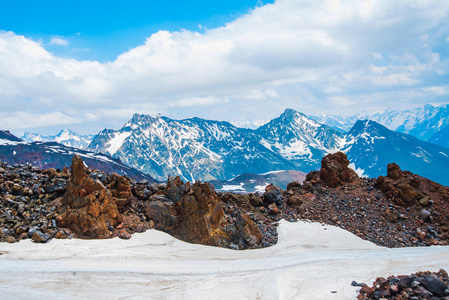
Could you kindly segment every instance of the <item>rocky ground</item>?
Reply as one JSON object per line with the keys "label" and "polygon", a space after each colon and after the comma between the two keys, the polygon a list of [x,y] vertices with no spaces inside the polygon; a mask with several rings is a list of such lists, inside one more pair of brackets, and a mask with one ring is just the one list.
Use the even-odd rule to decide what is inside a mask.
{"label": "rocky ground", "polygon": [[[381,277],[377,278],[373,283],[372,288],[365,284],[360,284],[362,287],[358,296],[357,299],[361,300],[376,299],[395,299],[399,300],[404,299],[427,299],[431,300],[436,299],[449,299],[449,280],[447,272],[441,268],[438,273],[426,271],[424,272],[420,272],[410,275],[390,276],[386,279]],[[360,285],[353,281],[353,285]]]}
{"label": "rocky ground", "polygon": [[30,237],[37,242],[46,242],[54,238],[108,238],[115,237],[128,238],[135,232],[141,232],[151,228],[159,229],[185,241],[237,249],[258,248],[273,245],[277,240],[277,222],[282,218],[291,221],[302,219],[317,221],[337,226],[350,231],[362,238],[383,246],[394,247],[436,245],[449,245],[449,188],[401,169],[395,164],[388,165],[388,176],[370,179],[360,178],[348,166],[349,162],[344,154],[340,152],[323,158],[321,171],[308,173],[305,183],[291,182],[284,191],[273,185],[267,186],[264,194],[245,194],[217,193],[210,183],[183,183],[179,178],[170,178],[166,184],[151,184],[146,181],[136,181],[129,178],[86,168],[80,157],[75,156],[72,162],[71,170],[41,169],[31,166],[0,164],[0,241],[11,243]]}

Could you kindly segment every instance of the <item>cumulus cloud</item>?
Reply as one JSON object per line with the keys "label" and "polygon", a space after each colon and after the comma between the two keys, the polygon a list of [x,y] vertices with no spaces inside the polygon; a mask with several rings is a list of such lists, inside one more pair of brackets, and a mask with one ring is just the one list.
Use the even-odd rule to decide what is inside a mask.
{"label": "cumulus cloud", "polygon": [[[50,53],[39,43],[10,32],[0,32],[0,103],[14,102],[16,106],[10,107],[9,115],[18,116],[22,113],[41,115],[58,110],[72,122],[83,122],[87,115],[93,115],[100,122],[120,118],[125,122],[128,117],[116,114],[105,114],[104,110],[146,113],[160,112],[168,116],[184,118],[193,116],[234,121],[245,121],[251,115],[255,120],[273,118],[288,107],[311,114],[326,113],[349,113],[394,105],[418,106],[426,103],[443,101],[437,92],[425,95],[425,91],[444,91],[446,87],[439,88],[438,82],[443,82],[449,69],[449,62],[440,57],[437,46],[448,37],[449,2],[442,0],[419,1],[415,0],[400,1],[378,0],[279,0],[272,4],[259,6],[247,14],[219,28],[205,30],[200,33],[183,30],[176,32],[160,31],[148,37],[144,44],[123,53],[111,62],[83,61],[58,57]],[[4,121],[0,121],[0,127],[14,129]]]}
{"label": "cumulus cloud", "polygon": [[65,46],[69,45],[69,42],[66,40],[58,36],[53,36],[50,41],[50,44],[53,45]]}

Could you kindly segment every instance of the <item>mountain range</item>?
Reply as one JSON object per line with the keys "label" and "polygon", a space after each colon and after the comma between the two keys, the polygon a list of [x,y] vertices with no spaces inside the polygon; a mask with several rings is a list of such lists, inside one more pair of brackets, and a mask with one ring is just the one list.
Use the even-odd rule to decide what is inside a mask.
{"label": "mountain range", "polygon": [[319,169],[321,158],[328,153],[339,151],[345,152],[359,174],[371,177],[385,175],[388,163],[395,162],[403,169],[411,171],[443,184],[449,185],[449,180],[445,175],[449,166],[449,149],[430,143],[422,141],[407,134],[393,131],[372,120],[357,121],[347,134],[318,122],[292,109],[287,109],[283,114],[255,130],[238,128],[229,123],[196,118],[181,120],[137,114],[119,130],[108,129],[99,133],[87,148],[89,151],[105,153],[119,159],[128,165],[161,180],[171,175],[179,175],[185,180],[193,181],[198,180],[228,180],[244,173],[259,174],[283,170],[299,170],[305,172]]}
{"label": "mountain range", "polygon": [[88,146],[93,139],[94,135],[80,135],[68,129],[64,129],[57,134],[53,136],[45,136],[35,133],[25,132],[21,137],[22,140],[28,142],[55,142],[71,147],[75,148],[84,149]]}
{"label": "mountain range", "polygon": [[419,108],[404,110],[390,110],[369,114],[364,112],[348,116],[330,115],[310,116],[319,123],[325,124],[337,130],[344,132],[348,132],[358,120],[371,120],[383,125],[391,130],[409,134],[421,140],[431,142],[443,147],[449,148],[449,104],[438,106],[434,106],[429,104]]}
{"label": "mountain range", "polygon": [[200,180],[229,179],[243,173],[263,173],[275,170],[287,170],[295,168],[295,164],[263,146],[255,134],[248,130],[238,128],[227,122],[213,121],[196,118],[181,120],[175,120],[165,117],[134,114],[136,115],[119,130],[104,130],[97,135],[86,149],[93,152],[99,152],[107,154],[119,159],[126,164],[161,180],[165,179],[170,175],[180,175],[183,180],[193,181]]}
{"label": "mountain range", "polygon": [[[318,118],[310,117],[291,109],[286,109],[281,115],[256,129],[239,128],[227,122],[195,118],[176,120],[165,117],[136,114],[119,130],[105,129],[95,136],[85,150],[92,155],[100,153],[142,173],[148,174],[157,180],[164,180],[169,176],[178,175],[185,181],[207,180],[214,181],[219,189],[238,188],[242,185],[255,191],[269,182],[261,175],[275,172],[293,170],[307,172],[319,169],[322,156],[341,150],[347,154],[352,166],[359,174],[372,177],[386,174],[387,163],[396,162],[403,170],[408,170],[443,184],[449,185],[446,174],[449,169],[449,149],[430,142],[435,140],[444,144],[449,130],[447,113],[449,105],[437,107],[427,105],[419,109],[399,112],[395,111],[370,115],[367,120],[358,120],[363,114],[350,117],[327,116]],[[0,134],[0,145],[13,147],[10,133],[4,132],[5,140]],[[66,130],[60,132],[58,139],[68,141],[62,137],[78,136]],[[46,145],[41,151],[52,151]],[[47,143],[34,143],[39,146]]]}

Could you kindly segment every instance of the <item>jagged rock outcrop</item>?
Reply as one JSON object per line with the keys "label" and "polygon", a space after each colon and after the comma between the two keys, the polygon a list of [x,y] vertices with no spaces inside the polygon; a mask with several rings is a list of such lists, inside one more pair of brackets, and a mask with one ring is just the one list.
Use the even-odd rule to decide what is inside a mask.
{"label": "jagged rock outcrop", "polygon": [[334,154],[329,154],[321,160],[321,169],[319,172],[319,177],[321,182],[327,186],[334,188],[341,185],[345,183],[349,183],[353,182],[359,178],[355,171],[348,167],[350,163],[346,155],[342,152],[338,152]]}
{"label": "jagged rock outcrop", "polygon": [[258,228],[246,214],[242,213],[238,214],[235,222],[226,222],[223,206],[215,192],[213,185],[206,183],[196,182],[195,184],[185,183],[179,177],[169,178],[165,191],[151,197],[146,206],[145,213],[148,218],[154,221],[155,228],[169,233],[176,237],[188,242],[227,247],[233,247],[241,249],[256,245],[260,242],[262,236]]}
{"label": "jagged rock outcrop", "polygon": [[83,162],[80,156],[75,155],[72,160],[71,169],[71,175],[70,179],[67,183],[66,192],[62,198],[61,205],[58,210],[59,215],[56,220],[59,227],[67,227],[81,237],[102,239],[113,237],[113,227],[120,223],[121,219],[117,206],[110,191],[104,186],[102,182],[89,177]]}

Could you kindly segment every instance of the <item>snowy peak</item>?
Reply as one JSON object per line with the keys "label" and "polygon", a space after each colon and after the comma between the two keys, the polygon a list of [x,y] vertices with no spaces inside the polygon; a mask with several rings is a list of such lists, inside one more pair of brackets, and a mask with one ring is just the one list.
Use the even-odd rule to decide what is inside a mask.
{"label": "snowy peak", "polygon": [[344,141],[341,146],[341,150],[347,154],[349,159],[356,170],[363,171],[363,174],[371,177],[375,177],[386,174],[386,167],[389,163],[396,162],[402,169],[407,170],[443,184],[448,185],[449,181],[446,175],[449,168],[449,149],[444,148],[433,144],[422,141],[410,135],[393,131],[382,125],[372,120],[358,120],[347,134]]}
{"label": "snowy peak", "polygon": [[322,157],[331,152],[339,145],[342,138],[342,134],[331,128],[315,121],[303,114],[291,109],[287,109],[283,114],[257,129],[255,132],[260,138],[260,143],[270,150],[274,151],[289,160],[297,161],[302,171],[310,171],[316,169]]}
{"label": "snowy peak", "polygon": [[193,181],[199,180],[228,179],[245,172],[261,173],[273,170],[289,169],[293,168],[293,164],[262,146],[251,131],[239,129],[227,122],[214,121],[195,118],[180,120],[174,120],[160,116],[155,117],[136,114],[119,130],[106,130],[97,135],[89,146],[89,150],[108,154],[120,159],[125,163],[158,179],[165,180],[168,176],[179,175],[185,180]]}
{"label": "snowy peak", "polygon": [[94,135],[80,135],[68,129],[64,129],[57,134],[53,136],[43,136],[39,134],[35,133],[25,132],[22,137],[23,140],[27,142],[55,142],[71,147],[81,149],[85,149],[92,140]]}
{"label": "snowy peak", "polygon": [[421,140],[431,142],[444,147],[449,147],[449,105],[433,106],[429,104],[422,107],[400,111],[396,110],[388,110],[381,112],[371,114],[363,113],[348,116],[328,115],[324,115],[312,118],[317,121],[328,125],[339,130],[348,131],[355,124],[357,120],[368,119],[374,121],[387,127],[388,129],[403,133],[406,133],[416,137]]}
{"label": "snowy peak", "polygon": [[126,129],[130,130],[134,130],[140,128],[145,128],[157,123],[160,121],[161,117],[160,115],[154,117],[150,115],[138,114],[137,113],[133,115],[132,119],[125,124],[122,128],[122,130]]}

